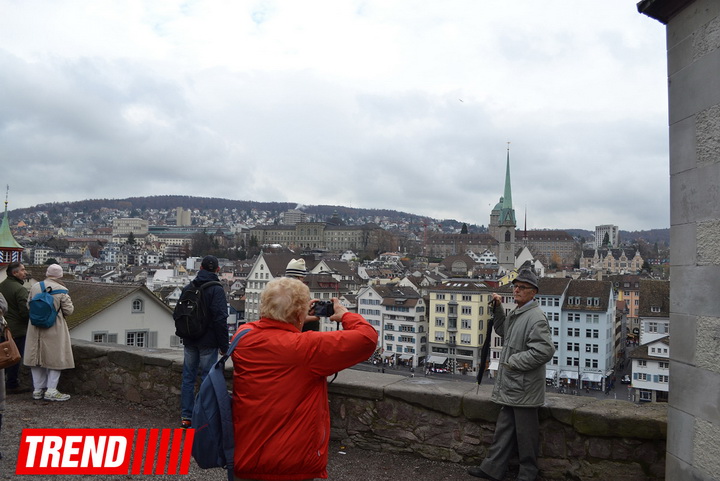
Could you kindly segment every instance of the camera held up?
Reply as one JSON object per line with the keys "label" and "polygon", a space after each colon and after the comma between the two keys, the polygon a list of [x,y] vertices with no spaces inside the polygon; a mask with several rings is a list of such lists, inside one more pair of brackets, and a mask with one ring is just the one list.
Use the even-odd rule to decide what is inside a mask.
{"label": "camera held up", "polygon": [[311,314],[318,317],[329,317],[334,314],[334,310],[333,301],[321,301],[316,302],[313,306],[312,312]]}

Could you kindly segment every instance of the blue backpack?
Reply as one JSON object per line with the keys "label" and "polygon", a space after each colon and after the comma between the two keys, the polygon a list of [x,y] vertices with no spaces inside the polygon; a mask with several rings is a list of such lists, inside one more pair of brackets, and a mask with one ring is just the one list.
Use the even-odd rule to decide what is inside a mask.
{"label": "blue backpack", "polygon": [[224,372],[225,363],[242,337],[252,329],[246,328],[236,334],[227,351],[212,367],[203,381],[196,397],[192,414],[192,423],[194,430],[194,438],[192,448],[192,456],[200,467],[204,469],[219,467],[227,468],[229,481],[233,481],[234,435],[232,415],[231,397],[228,392]]}
{"label": "blue backpack", "polygon": [[45,328],[51,327],[55,324],[58,313],[54,305],[54,294],[66,294],[69,292],[65,289],[54,289],[51,287],[45,287],[44,281],[40,281],[40,292],[33,297],[28,303],[29,309],[29,316],[31,324],[38,327]]}

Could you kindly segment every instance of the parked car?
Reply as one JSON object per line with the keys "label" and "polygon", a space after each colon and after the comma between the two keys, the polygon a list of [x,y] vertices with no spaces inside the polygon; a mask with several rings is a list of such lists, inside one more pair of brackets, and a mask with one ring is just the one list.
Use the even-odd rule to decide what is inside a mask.
{"label": "parked car", "polygon": [[631,384],[631,379],[629,375],[626,375],[621,379],[621,383],[624,384]]}

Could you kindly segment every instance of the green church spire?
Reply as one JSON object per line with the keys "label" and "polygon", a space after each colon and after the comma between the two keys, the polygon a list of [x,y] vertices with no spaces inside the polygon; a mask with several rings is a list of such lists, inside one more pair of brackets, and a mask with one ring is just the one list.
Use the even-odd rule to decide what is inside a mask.
{"label": "green church spire", "polygon": [[509,152],[509,143],[508,141],[505,182],[504,193],[502,203],[502,207],[499,220],[501,225],[506,224],[516,225],[515,214],[512,204],[511,181],[510,175]]}

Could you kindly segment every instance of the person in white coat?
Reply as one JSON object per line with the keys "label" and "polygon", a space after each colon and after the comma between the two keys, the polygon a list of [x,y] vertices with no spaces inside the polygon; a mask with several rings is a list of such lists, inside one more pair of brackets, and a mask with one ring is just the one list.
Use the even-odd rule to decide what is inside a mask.
{"label": "person in white coat", "polygon": [[[71,396],[56,390],[60,378],[61,370],[75,368],[68,325],[65,318],[73,313],[74,307],[69,294],[65,293],[53,294],[54,306],[58,314],[55,323],[50,327],[39,327],[29,324],[27,328],[24,364],[30,368],[33,380],[33,399],[52,401],[67,401]],[[67,290],[60,280],[64,274],[60,265],[52,264],[47,269],[44,282],[46,290]],[[28,298],[28,305],[35,295],[41,292],[41,284],[38,282],[32,286]]]}

